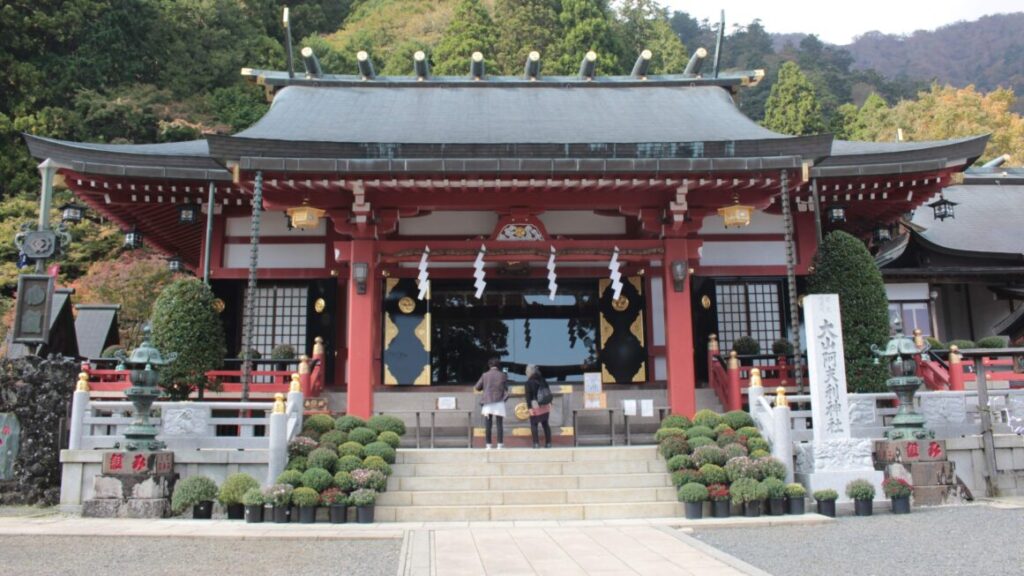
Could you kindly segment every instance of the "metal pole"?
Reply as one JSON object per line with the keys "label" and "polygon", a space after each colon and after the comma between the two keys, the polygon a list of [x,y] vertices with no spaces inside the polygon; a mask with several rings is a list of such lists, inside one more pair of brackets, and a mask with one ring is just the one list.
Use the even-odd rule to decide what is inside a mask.
{"label": "metal pole", "polygon": [[210,275],[211,263],[210,265],[212,246],[212,238],[214,222],[215,202],[215,185],[210,181],[207,205],[207,221],[205,233],[203,277],[204,284],[209,285],[210,281],[209,277]]}
{"label": "metal pole", "polygon": [[[38,230],[43,231],[49,230],[50,218],[50,211],[52,203],[53,189],[53,182],[57,167],[56,163],[48,158],[38,165],[38,169],[41,177],[41,185]],[[45,273],[45,261],[39,258],[36,262],[36,273],[41,274]]]}
{"label": "metal pole", "polygon": [[982,448],[985,465],[986,496],[993,497],[997,495],[997,484],[994,477],[996,473],[995,451],[989,402],[987,386],[987,378],[982,356],[975,356],[973,360],[975,369],[978,399],[978,407],[981,425],[982,439]]}
{"label": "metal pole", "polygon": [[719,74],[721,54],[721,50],[724,39],[725,17],[724,10],[721,10],[721,15],[718,33],[717,35],[712,76],[717,79]]}
{"label": "metal pole", "polygon": [[786,265],[788,292],[792,331],[794,344],[794,379],[798,390],[802,391],[802,358],[800,352],[800,332],[799,328],[800,318],[798,307],[798,300],[795,269],[795,257],[793,223],[788,186],[788,172],[784,170],[781,173],[781,193],[782,211],[785,225]]}
{"label": "metal pole", "polygon": [[820,210],[821,206],[819,193],[816,179],[811,179],[811,186],[813,202],[813,207],[815,219],[815,225],[817,244],[820,248],[823,239],[822,222]]}
{"label": "metal pole", "polygon": [[260,214],[262,202],[262,188],[263,182],[262,171],[257,171],[253,190],[250,238],[250,259],[243,320],[244,343],[241,381],[242,387],[242,401],[248,400],[252,367],[252,360],[250,352],[252,346],[254,326],[254,308],[255,304],[259,247]]}

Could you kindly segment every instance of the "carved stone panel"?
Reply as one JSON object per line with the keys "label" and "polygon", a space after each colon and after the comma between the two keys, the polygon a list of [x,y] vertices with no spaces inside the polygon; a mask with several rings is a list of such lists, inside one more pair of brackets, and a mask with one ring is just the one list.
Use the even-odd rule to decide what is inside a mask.
{"label": "carved stone panel", "polygon": [[919,396],[920,402],[920,412],[926,418],[927,426],[939,426],[965,423],[967,419],[966,412],[966,399],[964,393],[946,392],[940,394]]}
{"label": "carved stone panel", "polygon": [[198,406],[186,406],[184,407],[164,407],[162,414],[162,426],[161,435],[169,437],[205,437],[210,424],[211,414],[209,408]]}

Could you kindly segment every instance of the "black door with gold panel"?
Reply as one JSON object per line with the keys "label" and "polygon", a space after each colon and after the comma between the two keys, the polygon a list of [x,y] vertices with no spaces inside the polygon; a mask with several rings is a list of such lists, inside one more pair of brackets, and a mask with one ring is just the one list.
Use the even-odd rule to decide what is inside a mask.
{"label": "black door with gold panel", "polygon": [[646,382],[646,364],[647,354],[645,345],[643,281],[642,277],[630,277],[625,281],[619,299],[614,299],[610,279],[601,279],[599,285],[599,295],[602,380],[606,383]]}
{"label": "black door with gold panel", "polygon": [[383,380],[386,385],[429,385],[431,380],[430,311],[429,293],[424,300],[417,300],[418,291],[416,279],[388,278],[385,283],[385,290],[383,310]]}

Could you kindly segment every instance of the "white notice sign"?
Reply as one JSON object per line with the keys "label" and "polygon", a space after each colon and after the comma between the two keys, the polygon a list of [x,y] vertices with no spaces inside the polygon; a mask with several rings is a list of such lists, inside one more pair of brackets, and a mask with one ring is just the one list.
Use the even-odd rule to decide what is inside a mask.
{"label": "white notice sign", "polygon": [[457,407],[457,402],[456,397],[438,397],[436,400],[436,405],[438,410],[455,410]]}
{"label": "white notice sign", "polygon": [[809,380],[811,397],[814,439],[816,445],[831,439],[848,439],[850,435],[850,425],[841,320],[838,295],[832,294],[809,295],[804,298],[805,336],[807,345]]}
{"label": "white notice sign", "polygon": [[602,381],[600,372],[592,372],[588,373],[584,373],[584,392],[588,394],[598,394],[602,392]]}
{"label": "white notice sign", "polygon": [[641,417],[654,417],[654,399],[643,399],[640,401],[641,407]]}
{"label": "white notice sign", "polygon": [[637,415],[637,400],[623,400],[623,410],[625,415],[632,417]]}

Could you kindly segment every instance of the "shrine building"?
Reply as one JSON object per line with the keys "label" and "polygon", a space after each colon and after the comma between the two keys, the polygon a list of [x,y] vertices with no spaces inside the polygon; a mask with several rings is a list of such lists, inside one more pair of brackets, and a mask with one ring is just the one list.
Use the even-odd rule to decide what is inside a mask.
{"label": "shrine building", "polygon": [[[254,348],[266,356],[279,343],[308,351],[319,336],[325,344],[326,394],[335,409],[362,416],[407,405],[432,406],[438,396],[469,391],[491,356],[499,356],[515,381],[528,363],[538,365],[551,382],[582,388],[583,373],[600,372],[608,397],[643,394],[679,413],[694,413],[698,388],[706,386],[709,335],[716,334],[723,351],[739,336],[751,335],[768,351],[776,339],[792,337],[797,301],[824,226],[841,228],[866,239],[932,198],[981,155],[988,137],[931,142],[873,143],[837,141],[832,135],[790,136],[769,131],[740,113],[733,99],[762,78],[763,71],[698,74],[604,76],[585,62],[578,76],[550,78],[529,67],[523,77],[489,77],[477,61],[466,77],[434,77],[420,63],[413,77],[380,77],[363,65],[360,75],[340,75],[243,69],[243,75],[265,88],[273,103],[264,117],[241,133],[167,144],[117,145],[71,142],[25,135],[33,156],[54,162],[64,183],[82,202],[200,277],[206,274],[220,301],[230,356],[244,349],[243,324],[256,196],[259,211],[257,281],[252,303]],[[830,226],[823,215],[842,207],[845,221]],[[203,224],[212,209],[212,233],[207,237]]]}

